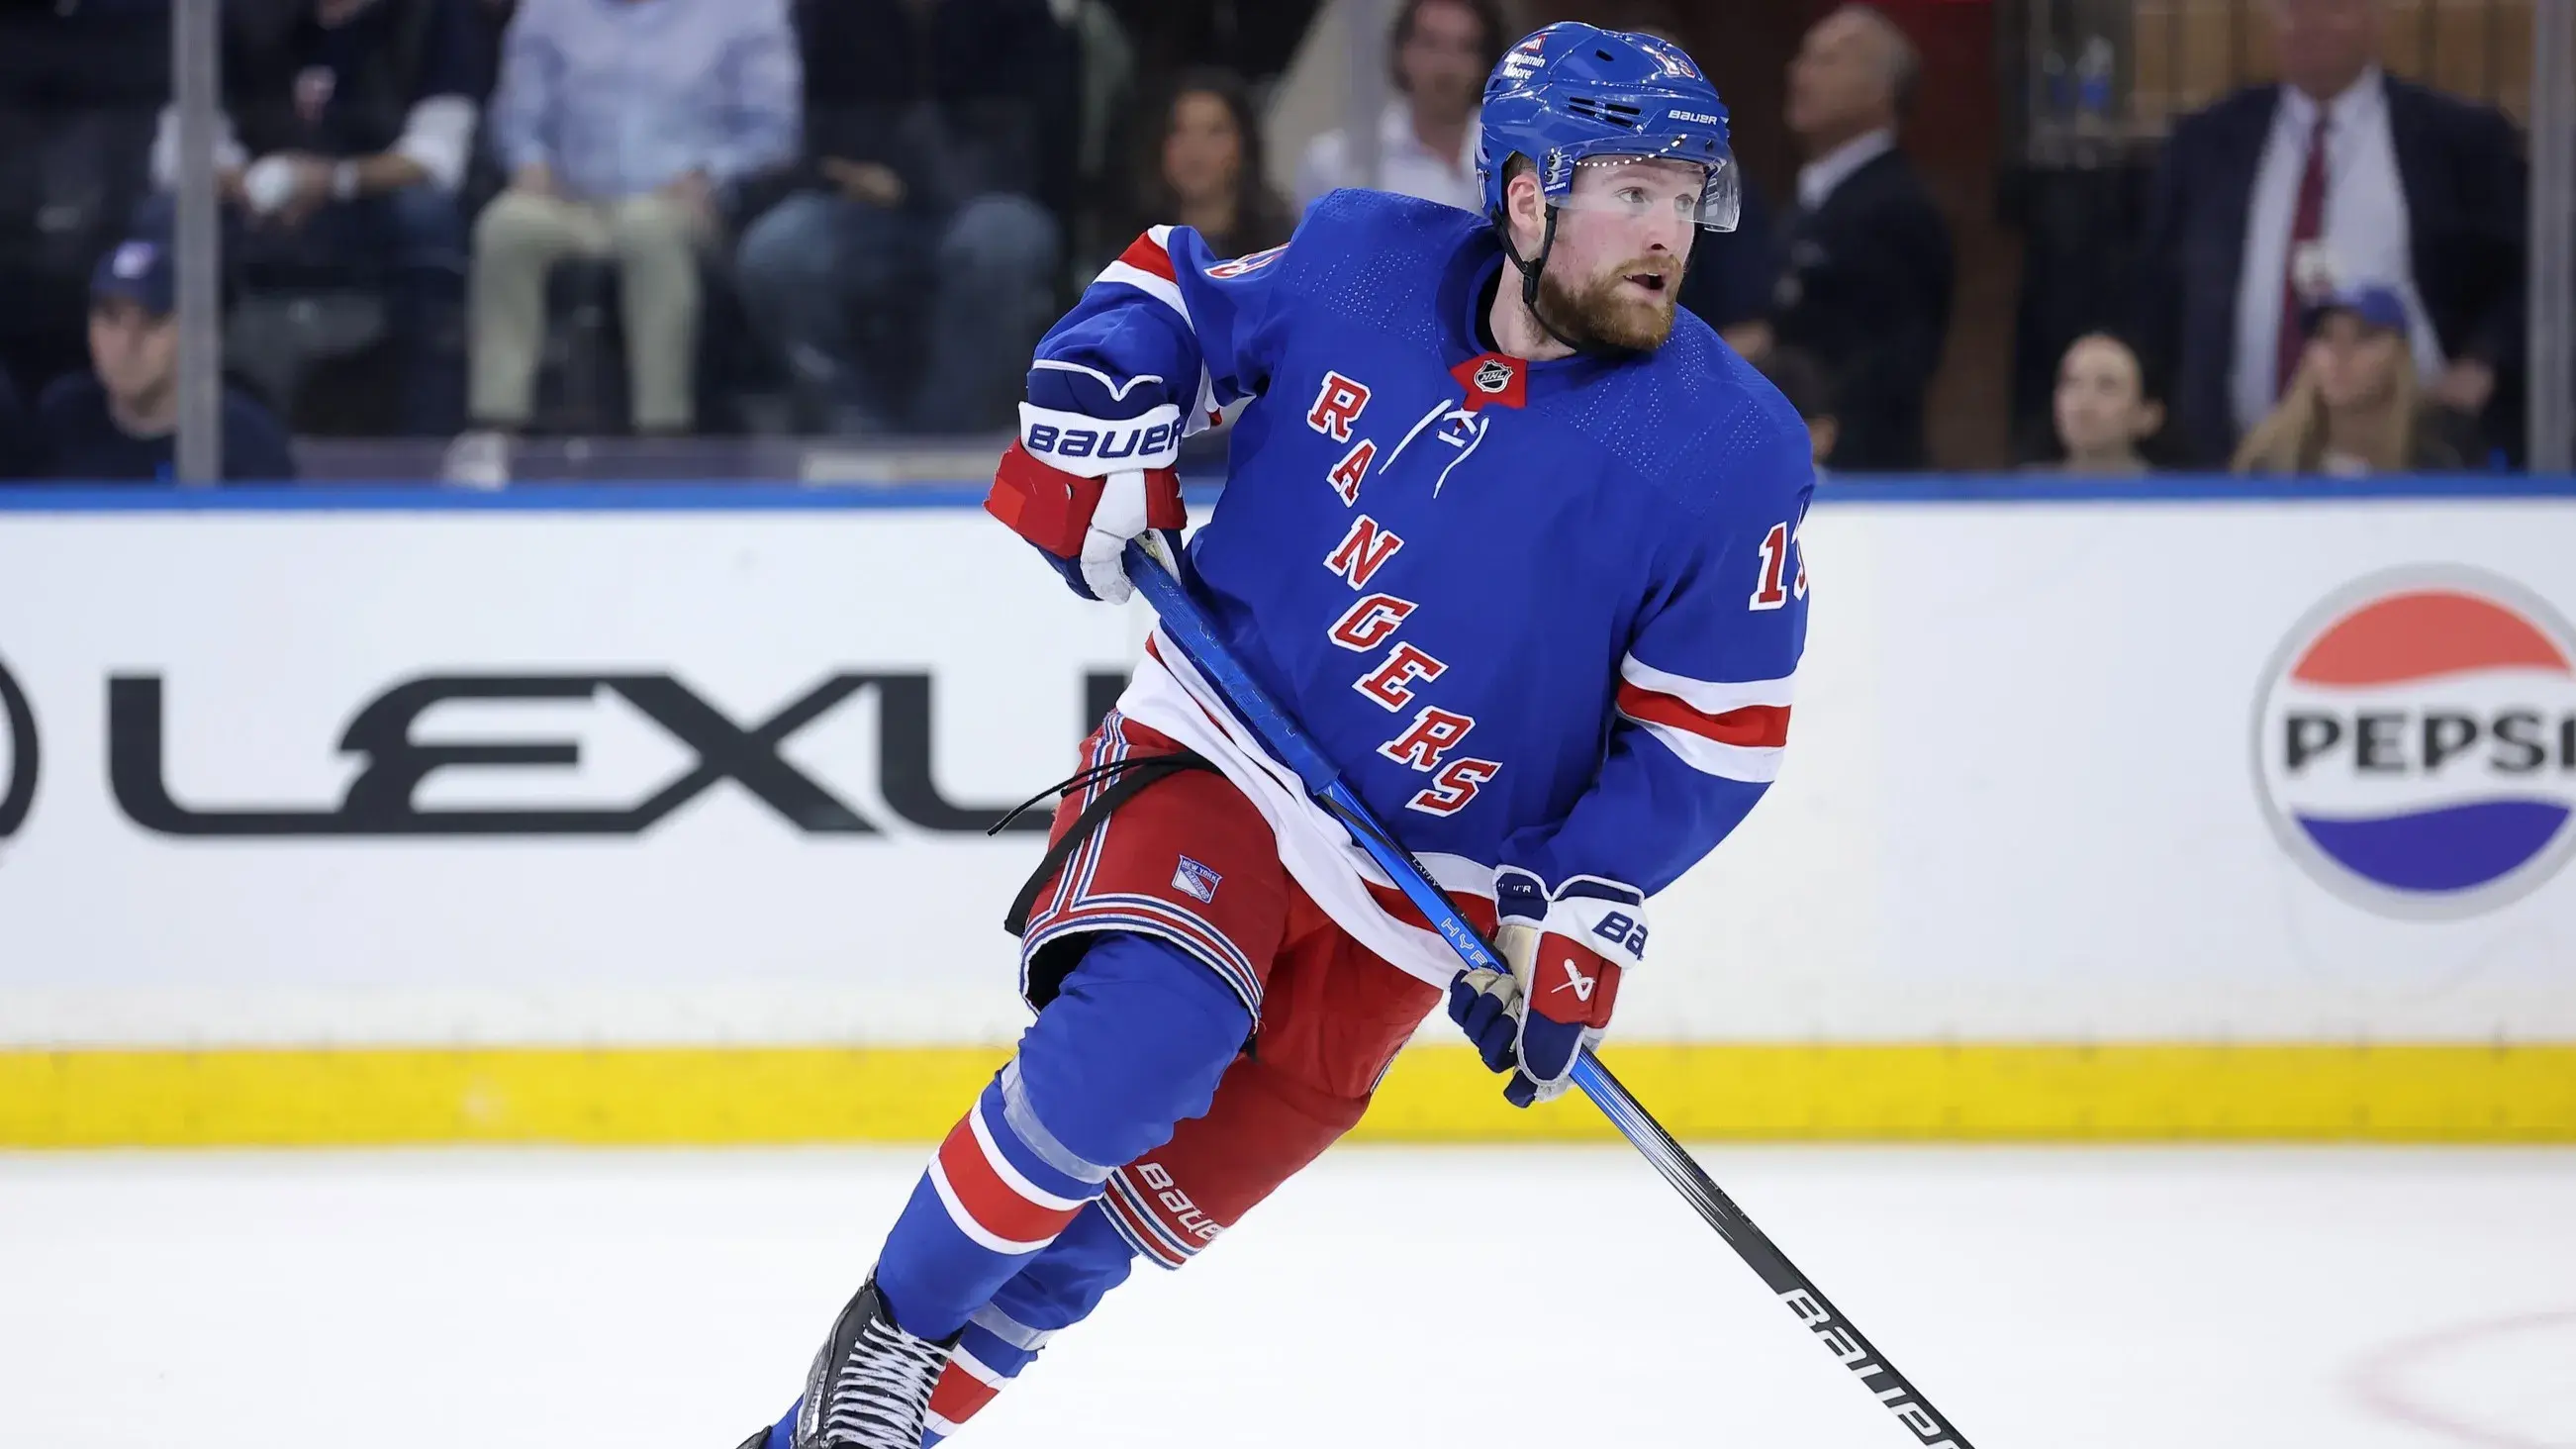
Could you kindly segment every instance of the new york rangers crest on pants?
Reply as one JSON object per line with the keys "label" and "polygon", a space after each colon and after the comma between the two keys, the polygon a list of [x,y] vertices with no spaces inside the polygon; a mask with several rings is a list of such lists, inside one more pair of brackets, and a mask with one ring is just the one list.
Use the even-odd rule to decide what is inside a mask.
{"label": "new york rangers crest on pants", "polygon": [[[1217,974],[1258,1021],[1267,959],[1278,945],[1278,924],[1289,885],[1266,822],[1221,776],[1200,770],[1157,780],[1096,824],[1038,893],[1022,939],[1023,995],[1042,1008],[1083,937],[1110,929],[1162,939]],[[1113,712],[1097,730],[1083,753],[1086,770],[1101,772],[1059,807],[1050,843],[1060,846],[1088,808],[1117,787],[1118,766],[1177,752],[1176,743]],[[1141,814],[1134,806],[1150,800],[1154,806]]]}

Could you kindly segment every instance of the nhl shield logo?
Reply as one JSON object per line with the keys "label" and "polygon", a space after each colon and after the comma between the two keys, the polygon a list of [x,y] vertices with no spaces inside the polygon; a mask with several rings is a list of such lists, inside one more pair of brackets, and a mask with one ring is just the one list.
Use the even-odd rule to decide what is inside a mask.
{"label": "nhl shield logo", "polygon": [[1451,368],[1450,375],[1464,391],[1463,410],[1472,415],[1489,405],[1517,408],[1525,405],[1526,374],[1515,360],[1503,354],[1488,352],[1464,360]]}

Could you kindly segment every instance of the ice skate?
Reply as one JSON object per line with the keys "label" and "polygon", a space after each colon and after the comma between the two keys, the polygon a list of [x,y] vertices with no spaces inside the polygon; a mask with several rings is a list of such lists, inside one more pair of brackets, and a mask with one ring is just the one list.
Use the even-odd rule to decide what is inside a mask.
{"label": "ice skate", "polygon": [[[948,1362],[956,1338],[934,1342],[906,1332],[894,1322],[872,1275],[840,1313],[814,1362],[795,1419],[791,1449],[920,1449],[931,1392]],[[742,1447],[756,1449],[769,1432],[765,1429]]]}

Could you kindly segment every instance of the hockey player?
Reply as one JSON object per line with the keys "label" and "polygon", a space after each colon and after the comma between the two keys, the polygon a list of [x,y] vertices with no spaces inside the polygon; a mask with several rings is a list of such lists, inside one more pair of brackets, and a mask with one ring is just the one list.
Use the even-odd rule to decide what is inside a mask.
{"label": "hockey player", "polygon": [[743,1449],[914,1449],[951,1433],[1143,1260],[1177,1269],[1358,1121],[1390,1060],[1442,997],[1519,1106],[1557,1096],[1649,946],[1644,904],[1734,829],[1777,773],[1804,631],[1806,583],[1797,540],[1813,481],[1804,426],[1774,390],[1674,300],[1696,228],[1733,225],[1737,181],[1719,97],[1687,55],[1667,42],[1567,22],[1510,50],[1484,93],[1481,216],[1384,193],[1337,191],[1314,205],[1286,247],[1222,260],[1186,227],[1158,227],[1136,241],[1038,346],[1021,423],[986,505],[1092,600],[1126,601],[1122,546],[1186,522],[1172,467],[1180,441],[1240,397],[1227,490],[1187,554],[1192,581],[1230,645],[1501,950],[1512,971],[1472,973],[1160,634],[1064,788],[1048,856],[1010,914],[1035,1023],[931,1160],[864,1285],[829,1330],[797,1405]]}

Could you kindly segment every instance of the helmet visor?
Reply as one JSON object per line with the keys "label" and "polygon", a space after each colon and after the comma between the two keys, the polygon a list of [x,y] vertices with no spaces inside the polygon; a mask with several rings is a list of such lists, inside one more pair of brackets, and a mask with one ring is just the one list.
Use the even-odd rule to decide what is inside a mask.
{"label": "helmet visor", "polygon": [[1741,176],[1732,156],[1722,154],[1711,162],[1697,143],[1677,142],[1663,151],[1588,155],[1564,169],[1565,185],[1548,199],[1562,209],[1642,218],[1664,209],[1675,213],[1687,224],[1722,232],[1735,230],[1741,211]]}

